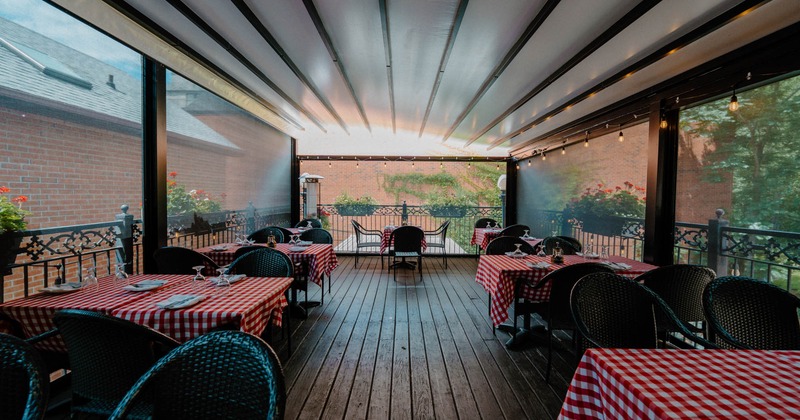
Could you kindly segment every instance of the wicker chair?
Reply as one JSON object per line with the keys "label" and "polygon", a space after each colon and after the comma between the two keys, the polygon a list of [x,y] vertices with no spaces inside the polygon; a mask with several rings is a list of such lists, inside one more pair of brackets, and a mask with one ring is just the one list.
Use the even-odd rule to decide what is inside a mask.
{"label": "wicker chair", "polygon": [[[552,362],[553,330],[573,330],[573,340],[576,347],[576,356],[581,357],[577,352],[577,345],[579,341],[576,336],[576,326],[570,310],[570,294],[574,286],[583,276],[593,273],[613,273],[612,269],[605,264],[595,263],[579,263],[560,268],[549,273],[533,285],[529,280],[519,279],[515,282],[514,295],[514,327],[516,331],[518,315],[528,316],[532,313],[539,313],[547,324],[548,346],[548,361],[546,371],[546,381],[548,381]],[[528,287],[539,289],[549,284],[551,289],[548,302],[532,302],[522,297],[523,288]]]}
{"label": "wicker chair", "polygon": [[288,243],[291,239],[292,235],[296,234],[287,228],[274,226],[277,229],[281,231],[283,235],[283,239],[282,243]]}
{"label": "wicker chair", "polygon": [[302,220],[296,224],[295,228],[307,228],[310,221],[312,229],[313,228],[323,228],[321,221],[318,219],[311,218],[307,218]]}
{"label": "wicker chair", "polygon": [[234,260],[238,259],[240,257],[250,252],[259,250],[264,248],[264,246],[258,245],[244,245],[246,246],[242,246],[238,247],[234,253]]}
{"label": "wicker chair", "polygon": [[48,401],[50,380],[45,370],[44,362],[38,353],[30,344],[19,338],[5,334],[0,334],[0,413],[0,417],[11,419],[35,420],[44,418]]}
{"label": "wicker chair", "polygon": [[666,320],[674,325],[669,326],[690,340],[706,348],[717,348],[713,344],[693,334],[685,328],[664,302],[652,291],[632,279],[612,273],[594,273],[582,277],[573,287],[570,298],[572,315],[578,330],[590,347],[615,348],[658,348],[665,347],[667,343],[659,339],[656,323],[656,313],[660,311]]}
{"label": "wicker chair", "polygon": [[331,235],[327,230],[320,228],[314,228],[305,231],[300,234],[300,239],[304,241],[310,241],[316,244],[333,244],[333,239]]}
{"label": "wicker chair", "polygon": [[519,238],[525,235],[525,231],[529,231],[531,229],[526,225],[517,224],[506,227],[499,234],[499,236],[508,236],[512,237]]}
{"label": "wicker chair", "polygon": [[228,269],[229,273],[242,274],[255,277],[291,277],[294,275],[293,264],[287,255],[275,249],[259,246],[255,247],[259,249],[250,250],[235,259],[230,265]]}
{"label": "wicker chair", "polygon": [[574,255],[578,253],[581,248],[577,248],[567,241],[560,237],[556,236],[552,236],[550,237],[545,237],[539,245],[542,250],[548,255],[552,254],[552,253],[557,243],[562,250],[562,255]]}
{"label": "wicker chair", "polygon": [[581,252],[583,248],[581,242],[577,239],[573,237],[567,236],[556,236],[556,238],[559,238],[576,250],[576,252]]}
{"label": "wicker chair", "polygon": [[[380,248],[383,234],[380,230],[369,230],[365,228],[359,223],[352,218],[351,223],[354,229],[356,241],[356,251],[354,265],[354,269],[357,265],[359,256],[359,250],[362,248]],[[380,253],[381,266],[383,269],[383,255]]]}
{"label": "wicker chair", "polygon": [[274,235],[276,243],[285,243],[289,240],[284,238],[284,229],[276,226],[269,226],[256,231],[250,234],[246,239],[259,243],[266,244],[270,235]]}
{"label": "wicker chair", "polygon": [[171,246],[166,246],[155,251],[154,256],[159,274],[195,274],[197,271],[191,267],[202,265],[205,266],[204,272],[208,275],[214,274],[219,266],[210,258],[191,249]]}
{"label": "wicker chair", "polygon": [[[130,388],[160,357],[179,345],[175,340],[147,327],[118,318],[94,312],[81,310],[62,310],[55,314],[53,320],[66,345],[72,374],[71,382],[72,394],[71,410],[73,415],[84,414],[99,416],[108,416]],[[143,405],[137,408],[137,414],[144,415],[148,414],[149,408]]]}
{"label": "wicker chair", "polygon": [[489,218],[481,218],[476,221],[474,225],[474,228],[486,228],[489,223],[493,226],[498,223],[495,219]]}
{"label": "wicker chair", "polygon": [[485,253],[488,255],[503,255],[507,252],[511,252],[517,250],[516,244],[521,244],[520,250],[530,255],[535,255],[535,248],[527,242],[518,237],[506,236],[502,236],[492,240],[487,246]]}
{"label": "wicker chair", "polygon": [[[705,317],[703,311],[702,295],[705,288],[716,276],[715,272],[709,268],[695,265],[678,264],[656,268],[639,276],[635,280],[643,284],[658,295],[672,310],[685,327],[697,334],[705,334],[704,329],[696,327],[693,323],[705,322]],[[657,319],[659,331],[665,334],[669,332],[667,323],[660,315]]]}
{"label": "wicker chair", "polygon": [[728,276],[718,278],[710,282],[703,293],[703,306],[706,318],[713,332],[717,345],[727,348],[774,350],[800,350],[800,324],[797,311],[800,306],[800,298],[775,285],[747,277]]}
{"label": "wicker chair", "polygon": [[133,385],[113,412],[110,419],[125,419],[139,401],[152,399],[153,418],[180,419],[238,418],[245,419],[282,419],[285,411],[286,395],[283,370],[277,356],[269,345],[259,338],[239,331],[219,331],[206,334],[191,340],[162,358]]}
{"label": "wicker chair", "polygon": [[[419,271],[420,279],[422,282],[422,241],[424,238],[424,233],[420,228],[413,226],[401,226],[391,232],[390,241],[389,258],[391,259],[389,264],[389,271],[394,266],[394,279],[396,282],[397,266],[402,265],[408,265],[405,258],[417,258],[416,264]],[[401,257],[401,262],[396,261]]]}
{"label": "wicker chair", "polygon": [[435,231],[424,231],[426,238],[426,245],[428,249],[437,248],[442,250],[444,264],[445,270],[448,266],[447,261],[446,243],[447,231],[451,222],[447,220],[442,223]]}

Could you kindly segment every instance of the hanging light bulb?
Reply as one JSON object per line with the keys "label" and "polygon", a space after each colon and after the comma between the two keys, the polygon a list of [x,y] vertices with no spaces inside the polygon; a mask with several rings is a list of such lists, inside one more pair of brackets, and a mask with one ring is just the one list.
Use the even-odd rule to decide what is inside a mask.
{"label": "hanging light bulb", "polygon": [[332,165],[330,161],[329,162],[329,165],[328,165],[330,169],[332,166]]}
{"label": "hanging light bulb", "polygon": [[586,131],[585,134],[584,147],[589,147],[589,142],[588,131]]}
{"label": "hanging light bulb", "polygon": [[443,163],[441,161],[440,163],[440,169],[444,168],[443,167]]}
{"label": "hanging light bulb", "polygon": [[660,121],[660,127],[661,129],[665,129],[668,127],[668,123],[665,116],[662,114]]}
{"label": "hanging light bulb", "polygon": [[546,153],[542,152],[542,159],[544,162],[547,158],[546,157]]}
{"label": "hanging light bulb", "polygon": [[416,166],[415,165],[415,164],[412,160],[412,167]]}
{"label": "hanging light bulb", "polygon": [[468,162],[468,169],[471,169],[471,162]]}
{"label": "hanging light bulb", "polygon": [[619,134],[618,141],[620,142],[624,142],[624,136],[622,131],[620,131]]}
{"label": "hanging light bulb", "polygon": [[531,165],[531,159],[528,159],[527,165],[530,167]]}
{"label": "hanging light bulb", "polygon": [[386,168],[387,164],[384,160],[383,166],[385,167],[383,168]]}
{"label": "hanging light bulb", "polygon": [[496,166],[496,169],[499,170],[500,169],[499,162]]}
{"label": "hanging light bulb", "polygon": [[739,108],[739,104],[738,99],[735,93],[735,89],[734,88],[733,93],[728,106],[729,111],[734,112],[736,112]]}
{"label": "hanging light bulb", "polygon": [[563,145],[561,149],[561,154],[564,155],[565,155],[566,151],[565,147]]}
{"label": "hanging light bulb", "polygon": [[519,164],[517,163],[515,166],[518,171],[520,168]]}
{"label": "hanging light bulb", "polygon": [[356,168],[359,168],[359,163],[356,159]]}

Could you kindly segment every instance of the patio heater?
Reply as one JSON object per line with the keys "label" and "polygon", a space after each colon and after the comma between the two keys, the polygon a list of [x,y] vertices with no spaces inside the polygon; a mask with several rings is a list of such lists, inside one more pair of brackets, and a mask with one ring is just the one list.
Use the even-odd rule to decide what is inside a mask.
{"label": "patio heater", "polygon": [[312,218],[316,219],[319,218],[317,209],[320,198],[320,180],[325,178],[323,176],[304,173],[299,177],[302,187],[301,195],[303,200],[303,219]]}
{"label": "patio heater", "polygon": [[504,174],[499,176],[497,183],[497,187],[499,188],[500,192],[501,207],[502,217],[501,219],[503,227],[506,227],[506,185],[507,175]]}

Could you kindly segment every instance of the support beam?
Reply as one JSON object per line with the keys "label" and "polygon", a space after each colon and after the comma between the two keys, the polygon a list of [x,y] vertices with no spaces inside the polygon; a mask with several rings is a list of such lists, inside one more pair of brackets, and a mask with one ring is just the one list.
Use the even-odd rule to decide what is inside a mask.
{"label": "support beam", "polygon": [[145,57],[143,61],[143,96],[142,113],[143,135],[142,144],[143,186],[142,184],[144,231],[141,251],[144,273],[156,273],[157,269],[153,254],[158,249],[167,245],[167,194],[166,189],[167,173],[166,88],[166,70],[163,65]]}
{"label": "support beam", "polygon": [[673,254],[678,148],[678,125],[679,111],[675,109],[663,112],[666,118],[667,124],[667,129],[660,128],[660,116],[664,107],[664,103],[654,103],[650,111],[648,159],[647,172],[647,190],[645,218],[643,260],[648,263],[661,266],[673,264]]}

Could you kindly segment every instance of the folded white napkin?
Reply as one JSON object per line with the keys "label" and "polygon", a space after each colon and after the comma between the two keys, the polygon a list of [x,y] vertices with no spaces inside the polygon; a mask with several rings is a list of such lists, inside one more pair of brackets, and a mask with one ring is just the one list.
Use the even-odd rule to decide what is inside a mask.
{"label": "folded white napkin", "polygon": [[552,266],[548,263],[543,261],[537,263],[527,262],[526,265],[531,268],[538,268],[542,269],[551,267]]}
{"label": "folded white napkin", "polygon": [[155,303],[156,306],[162,309],[177,309],[182,308],[189,307],[198,303],[206,297],[202,295],[174,295],[169,298],[165,300]]}
{"label": "folded white napkin", "polygon": [[606,262],[606,263],[612,270],[619,271],[631,269],[633,267],[630,265],[625,263],[611,262]]}
{"label": "folded white napkin", "polygon": [[228,246],[212,246],[210,249],[213,251],[223,251],[228,250]]}
{"label": "folded white napkin", "polygon": [[[245,278],[247,276],[244,274],[237,274],[228,277],[229,283],[233,284],[234,283],[239,281]],[[219,281],[219,277],[210,277],[208,280],[214,284],[215,284]]]}

